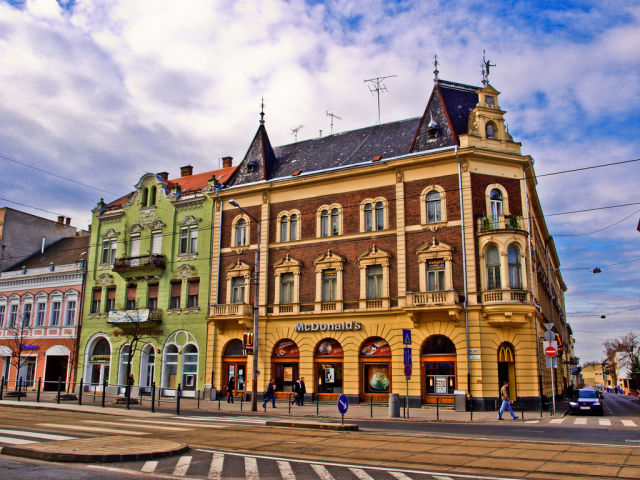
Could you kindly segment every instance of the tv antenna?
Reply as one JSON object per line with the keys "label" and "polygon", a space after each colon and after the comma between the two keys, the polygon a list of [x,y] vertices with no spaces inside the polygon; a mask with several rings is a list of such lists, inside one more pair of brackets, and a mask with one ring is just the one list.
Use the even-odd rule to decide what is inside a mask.
{"label": "tv antenna", "polygon": [[342,120],[342,118],[335,114],[330,112],[327,109],[326,114],[327,116],[331,117],[330,128],[330,132],[331,136],[333,134],[333,130],[334,120],[336,118]]}
{"label": "tv antenna", "polygon": [[377,94],[378,114],[378,124],[380,124],[380,93],[388,91],[385,84],[382,82],[386,79],[396,77],[399,75],[391,75],[389,76],[377,77],[369,79],[364,80],[364,83],[369,83],[368,87],[372,94]]}
{"label": "tv antenna", "polygon": [[292,129],[291,130],[291,134],[294,135],[295,141],[296,143],[299,130],[305,126],[302,124]]}

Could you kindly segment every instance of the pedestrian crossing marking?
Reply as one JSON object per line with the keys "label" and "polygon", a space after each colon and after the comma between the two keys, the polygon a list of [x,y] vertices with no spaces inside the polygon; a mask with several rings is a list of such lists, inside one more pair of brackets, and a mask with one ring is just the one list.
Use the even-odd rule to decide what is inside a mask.
{"label": "pedestrian crossing marking", "polygon": [[405,474],[401,472],[395,471],[389,471],[390,476],[391,475],[398,480],[412,480],[411,477],[410,477]]}
{"label": "pedestrian crossing marking", "polygon": [[176,416],[171,418],[184,420],[195,421],[214,422],[237,423],[243,423],[262,424],[262,425],[266,424],[266,420],[239,416],[231,417],[218,417],[214,416],[212,417],[190,416]]}
{"label": "pedestrian crossing marking", "polygon": [[153,473],[157,467],[158,463],[158,461],[150,460],[151,461],[146,461],[144,465],[142,466],[141,471],[145,473]]}
{"label": "pedestrian crossing marking", "polygon": [[245,459],[245,480],[259,480],[259,476],[257,463],[257,459],[254,457],[250,457],[246,456]]}
{"label": "pedestrian crossing marking", "polygon": [[181,456],[178,461],[173,471],[173,476],[185,476],[191,463],[192,456]]}
{"label": "pedestrian crossing marking", "polygon": [[574,424],[577,425],[586,425],[587,423],[587,418],[577,418],[574,420]]}
{"label": "pedestrian crossing marking", "polygon": [[24,444],[37,443],[37,441],[35,440],[19,439],[19,438],[4,436],[0,436],[0,442],[12,444]]}
{"label": "pedestrian crossing marking", "polygon": [[553,424],[560,423],[564,422],[565,418],[560,418],[558,419],[554,419],[550,420],[549,424],[550,423],[555,423]]}
{"label": "pedestrian crossing marking", "polygon": [[443,476],[433,475],[433,479],[436,480],[454,480],[451,477],[447,476]]}
{"label": "pedestrian crossing marking", "polygon": [[129,427],[134,426],[141,428],[152,429],[157,430],[178,431],[182,431],[191,430],[188,428],[184,428],[168,426],[148,425],[143,425],[137,424],[140,422],[117,422],[111,421],[89,420],[84,420],[83,423],[97,424],[114,425],[120,425]]}
{"label": "pedestrian crossing marking", "polygon": [[70,425],[63,424],[43,423],[37,424],[40,426],[63,429],[63,430],[67,429],[72,430],[85,431],[105,433],[110,433],[132,435],[146,435],[150,432],[139,432],[126,429],[114,429],[92,426]]}
{"label": "pedestrian crossing marking", "polygon": [[333,476],[329,473],[325,466],[317,464],[311,464],[312,468],[321,480],[335,480]]}
{"label": "pedestrian crossing marking", "polygon": [[[141,423],[146,424],[165,425],[169,425],[187,427],[212,428],[227,428],[229,425],[214,425],[203,423],[178,422],[174,421],[150,420],[146,420],[139,419],[135,420],[135,424]],[[132,423],[127,423],[128,426]]]}
{"label": "pedestrian crossing marking", "polygon": [[611,425],[611,421],[608,419],[599,419],[599,425],[605,426],[609,426]]}
{"label": "pedestrian crossing marking", "polygon": [[24,431],[22,430],[0,429],[0,433],[25,437],[32,438],[39,438],[45,440],[63,440],[74,439],[78,437],[61,435],[44,433]]}
{"label": "pedestrian crossing marking", "polygon": [[224,459],[224,454],[219,453],[215,453],[213,456],[208,476],[208,479],[213,480],[221,480],[221,477]]}
{"label": "pedestrian crossing marking", "polygon": [[349,468],[350,471],[360,480],[375,480],[371,476],[362,469],[358,468]]}
{"label": "pedestrian crossing marking", "polygon": [[296,480],[295,474],[294,473],[289,462],[285,461],[279,461],[277,462],[279,469],[280,473],[282,477],[282,480]]}
{"label": "pedestrian crossing marking", "polygon": [[624,426],[633,427],[637,426],[635,422],[633,420],[621,419],[621,421]]}

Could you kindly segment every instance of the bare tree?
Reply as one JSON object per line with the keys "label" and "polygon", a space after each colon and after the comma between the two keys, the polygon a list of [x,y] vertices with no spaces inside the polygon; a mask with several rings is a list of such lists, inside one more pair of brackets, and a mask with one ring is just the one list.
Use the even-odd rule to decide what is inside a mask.
{"label": "bare tree", "polygon": [[608,359],[614,357],[618,353],[622,354],[618,356],[619,360],[620,366],[629,369],[632,378],[635,379],[637,385],[640,378],[640,337],[636,332],[632,331],[617,338],[605,341],[603,345]]}
{"label": "bare tree", "polygon": [[[32,328],[30,322],[30,318],[26,317],[23,312],[20,318],[15,320],[7,325],[8,341],[8,345],[12,353],[11,360],[11,364],[16,368],[16,377],[15,388],[17,391],[19,380],[21,377],[21,371],[29,362],[33,355],[26,356],[24,352],[37,352],[35,356],[39,356],[39,342],[35,339],[31,338],[31,334]],[[26,382],[22,385],[26,386]]]}

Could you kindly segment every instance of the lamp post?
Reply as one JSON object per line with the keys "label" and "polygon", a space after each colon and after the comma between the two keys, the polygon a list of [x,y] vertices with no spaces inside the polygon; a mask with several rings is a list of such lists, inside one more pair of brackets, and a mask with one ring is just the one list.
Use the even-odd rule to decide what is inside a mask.
{"label": "lamp post", "polygon": [[234,199],[230,199],[228,203],[241,210],[257,224],[257,245],[255,257],[254,274],[254,294],[253,317],[253,363],[252,386],[251,411],[257,411],[257,377],[259,373],[258,368],[258,329],[259,331],[258,320],[259,296],[258,297],[259,275],[260,249],[261,235],[261,222],[242,207]]}

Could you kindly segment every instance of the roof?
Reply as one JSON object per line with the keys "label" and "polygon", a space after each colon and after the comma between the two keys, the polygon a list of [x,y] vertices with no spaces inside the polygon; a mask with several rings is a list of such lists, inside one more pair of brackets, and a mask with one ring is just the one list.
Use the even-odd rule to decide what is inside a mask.
{"label": "roof", "polygon": [[[80,235],[73,237],[69,237],[63,238],[53,243],[49,246],[45,248],[44,253],[37,252],[5,271],[20,270],[25,266],[29,269],[34,268],[50,267],[52,262],[56,265],[66,265],[76,263],[86,258],[89,246],[90,239],[90,235]],[[86,254],[82,255],[83,251]]]}

